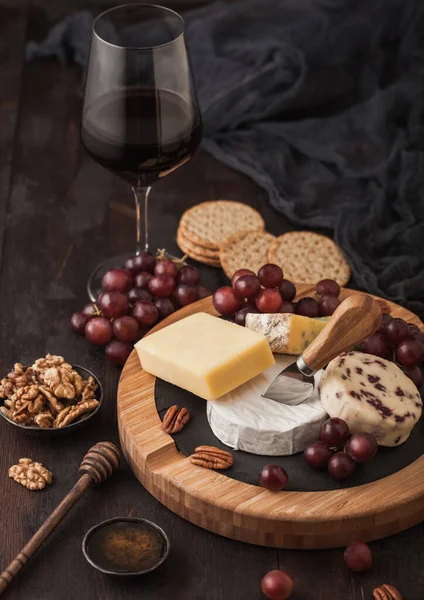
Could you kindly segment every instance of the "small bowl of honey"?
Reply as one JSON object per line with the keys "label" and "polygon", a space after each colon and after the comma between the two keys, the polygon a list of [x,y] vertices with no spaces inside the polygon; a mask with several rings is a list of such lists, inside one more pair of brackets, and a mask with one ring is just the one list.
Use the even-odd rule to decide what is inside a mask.
{"label": "small bowl of honey", "polygon": [[168,537],[162,529],[154,523],[144,519],[132,518],[122,518],[118,517],[104,521],[90,529],[84,537],[82,545],[83,554],[89,563],[98,570],[108,575],[127,576],[136,576],[148,573],[159,567],[166,559],[170,550],[170,545]]}

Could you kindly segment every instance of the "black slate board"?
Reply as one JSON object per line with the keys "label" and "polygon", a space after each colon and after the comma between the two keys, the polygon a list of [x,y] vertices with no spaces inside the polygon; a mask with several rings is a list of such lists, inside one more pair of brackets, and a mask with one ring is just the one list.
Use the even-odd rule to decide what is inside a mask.
{"label": "black slate board", "polygon": [[[421,418],[406,443],[396,448],[388,448],[380,447],[377,456],[371,463],[359,465],[351,477],[345,482],[337,482],[331,479],[327,473],[316,471],[305,464],[302,453],[284,457],[255,455],[242,451],[232,451],[234,458],[234,465],[223,473],[229,477],[244,482],[257,485],[259,472],[266,464],[279,464],[285,468],[289,476],[288,491],[322,491],[353,487],[379,480],[404,468],[419,458],[424,453],[424,418]],[[213,445],[227,450],[231,450],[217,439],[210,428],[206,414],[206,401],[184,390],[157,378],[155,388],[155,402],[159,414],[162,419],[167,409],[174,404],[188,408],[191,418],[183,431],[173,436],[178,449],[187,456],[193,453],[196,446],[203,445]]]}

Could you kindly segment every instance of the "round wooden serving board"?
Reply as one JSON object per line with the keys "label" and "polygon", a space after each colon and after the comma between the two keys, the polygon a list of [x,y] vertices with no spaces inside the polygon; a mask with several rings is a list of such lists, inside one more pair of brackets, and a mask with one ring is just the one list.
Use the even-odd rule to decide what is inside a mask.
{"label": "round wooden serving board", "polygon": [[[147,490],[164,505],[185,519],[215,533],[248,543],[285,548],[326,548],[343,546],[355,540],[370,541],[388,536],[408,528],[424,520],[424,456],[397,473],[369,484],[335,491],[317,492],[273,492],[229,478],[225,474],[195,466],[177,450],[173,438],[161,429],[161,422],[156,409],[154,393],[155,378],[141,369],[136,352],[134,350],[122,371],[118,391],[118,420],[122,449],[134,473]],[[196,312],[201,311],[216,315],[211,298],[207,298],[178,311],[159,324],[152,332]],[[423,328],[423,324],[414,314],[395,304],[387,302],[392,316],[401,317]],[[297,285],[299,296],[313,295],[314,286]],[[357,292],[346,289],[341,292],[342,299]]]}

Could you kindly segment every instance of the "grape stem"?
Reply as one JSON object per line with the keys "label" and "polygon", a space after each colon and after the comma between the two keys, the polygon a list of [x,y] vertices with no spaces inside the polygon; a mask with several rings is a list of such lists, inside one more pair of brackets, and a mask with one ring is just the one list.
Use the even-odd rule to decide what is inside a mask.
{"label": "grape stem", "polygon": [[[167,252],[165,248],[157,249],[157,253],[156,257],[158,261],[163,260],[167,258]],[[173,262],[177,265],[183,265],[188,256],[187,254],[184,254],[184,256],[178,259],[174,258],[171,258],[172,262]]]}

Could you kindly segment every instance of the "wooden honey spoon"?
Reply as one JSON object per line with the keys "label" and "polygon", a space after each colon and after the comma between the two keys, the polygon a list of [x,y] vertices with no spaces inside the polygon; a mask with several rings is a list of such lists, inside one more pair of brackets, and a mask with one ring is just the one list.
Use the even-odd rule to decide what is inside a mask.
{"label": "wooden honey spoon", "polygon": [[0,596],[44,542],[60,523],[84,493],[90,485],[102,483],[118,469],[120,458],[120,450],[111,442],[99,442],[90,449],[84,457],[79,469],[80,478],[67,495],[47,519],[12,562],[8,566],[0,576]]}

